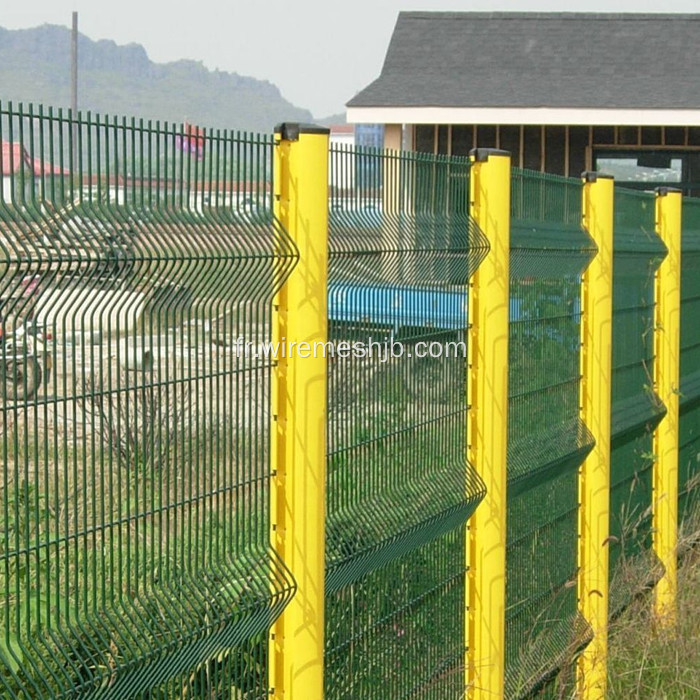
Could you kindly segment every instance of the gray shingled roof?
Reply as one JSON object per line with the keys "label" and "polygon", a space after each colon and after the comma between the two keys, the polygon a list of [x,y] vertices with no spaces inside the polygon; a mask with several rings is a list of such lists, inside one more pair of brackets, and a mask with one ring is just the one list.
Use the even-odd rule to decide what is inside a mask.
{"label": "gray shingled roof", "polygon": [[681,109],[700,109],[700,14],[478,13],[438,13],[414,12],[399,14],[380,77],[348,102],[348,107],[509,107]]}

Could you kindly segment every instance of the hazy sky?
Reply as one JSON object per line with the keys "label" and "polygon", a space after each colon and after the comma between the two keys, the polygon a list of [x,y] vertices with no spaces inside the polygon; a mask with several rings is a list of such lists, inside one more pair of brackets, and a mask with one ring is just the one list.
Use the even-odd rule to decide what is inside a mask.
{"label": "hazy sky", "polygon": [[327,0],[198,0],[187,2],[136,0],[27,0],[23,3],[0,0],[0,27],[25,28],[45,23],[70,25],[72,10],[79,11],[80,31],[93,39],[111,39],[120,44],[135,42],[143,44],[152,60],[162,62],[186,58],[202,61],[207,66],[273,81],[291,103],[310,109],[317,118],[344,110],[343,104],[378,75],[399,10],[556,11],[582,11],[691,12],[700,10],[698,0],[620,0],[616,3],[604,0],[501,0],[495,3],[484,0],[347,0],[341,3]]}

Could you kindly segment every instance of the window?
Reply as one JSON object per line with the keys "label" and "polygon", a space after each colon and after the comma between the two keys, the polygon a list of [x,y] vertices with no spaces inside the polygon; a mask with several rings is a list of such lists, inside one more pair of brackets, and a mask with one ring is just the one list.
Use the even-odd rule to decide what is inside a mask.
{"label": "window", "polygon": [[601,148],[594,151],[594,170],[612,175],[618,183],[628,187],[647,190],[666,185],[678,187],[686,194],[696,194],[700,187],[700,152],[696,151],[675,149],[611,149]]}
{"label": "window", "polygon": [[681,157],[666,156],[662,153],[650,152],[647,154],[611,156],[600,156],[596,158],[596,169],[607,174],[613,175],[616,181],[623,183],[682,183],[683,161]]}

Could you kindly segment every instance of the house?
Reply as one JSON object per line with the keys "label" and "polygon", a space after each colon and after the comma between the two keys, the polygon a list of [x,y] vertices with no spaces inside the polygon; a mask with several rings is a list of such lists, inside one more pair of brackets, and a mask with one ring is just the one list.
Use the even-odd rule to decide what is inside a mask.
{"label": "house", "polygon": [[39,158],[32,158],[22,144],[14,142],[2,141],[0,151],[0,172],[2,176],[2,202],[7,204],[16,203],[21,203],[31,198],[32,191],[37,192],[40,186],[47,186],[50,179],[57,177],[61,178],[70,176],[70,171],[45,161]]}
{"label": "house", "polygon": [[379,124],[341,124],[330,126],[330,136],[329,138],[331,147],[337,146],[381,148],[383,146],[384,132],[383,126]]}
{"label": "house", "polygon": [[330,125],[330,131],[329,140],[331,147],[335,146],[344,147],[351,147],[355,146],[355,125],[351,124],[342,124],[340,125]]}
{"label": "house", "polygon": [[377,165],[375,159],[363,157],[362,153],[364,149],[381,148],[384,142],[384,126],[376,124],[343,124],[330,126],[330,142],[331,154],[339,153],[346,149],[356,149],[354,159],[341,158],[342,163],[332,155],[330,166],[330,184],[332,191],[338,194],[351,190],[358,181],[365,184],[375,182],[377,175],[376,171]]}
{"label": "house", "polygon": [[407,12],[399,15],[380,76],[348,102],[347,121],[385,124],[385,147],[464,156],[474,147],[502,148],[511,152],[514,165],[567,176],[578,176],[582,170],[604,170],[628,186],[647,189],[668,184],[700,195],[700,14],[646,14]]}
{"label": "house", "polygon": [[31,182],[25,156],[25,152],[19,143],[13,143],[2,141],[0,153],[0,170],[2,177],[2,201],[9,204],[19,196],[19,192],[24,192],[23,198],[30,192],[23,181],[20,185],[20,179]]}

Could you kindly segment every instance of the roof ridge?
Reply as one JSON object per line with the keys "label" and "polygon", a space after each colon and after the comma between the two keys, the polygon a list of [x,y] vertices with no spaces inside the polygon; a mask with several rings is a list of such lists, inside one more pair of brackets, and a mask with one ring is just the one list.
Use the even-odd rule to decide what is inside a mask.
{"label": "roof ridge", "polygon": [[515,12],[499,11],[491,12],[475,11],[401,11],[398,18],[421,19],[439,19],[444,18],[464,20],[483,19],[511,19],[515,20],[532,19],[539,20],[558,19],[576,19],[599,20],[607,21],[613,19],[631,21],[657,21],[664,20],[677,21],[700,20],[700,13],[670,13],[666,12],[652,13],[643,13],[597,12],[593,13],[577,12]]}

